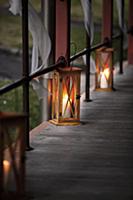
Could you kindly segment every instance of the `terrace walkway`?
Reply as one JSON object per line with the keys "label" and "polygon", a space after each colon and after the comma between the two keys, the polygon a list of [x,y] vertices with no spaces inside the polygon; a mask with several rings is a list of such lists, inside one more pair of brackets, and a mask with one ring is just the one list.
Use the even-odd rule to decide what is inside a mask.
{"label": "terrace walkway", "polygon": [[35,149],[31,152],[27,152],[27,190],[30,197],[36,200],[133,200],[133,66],[128,66],[123,70],[125,71],[124,75],[116,75],[115,84],[116,92],[92,92],[92,97],[93,101],[90,103],[81,102],[81,118],[82,124],[78,126],[62,127],[57,127],[48,123],[43,123],[37,130],[38,134],[36,134],[36,130],[33,130],[31,134],[32,145]]}

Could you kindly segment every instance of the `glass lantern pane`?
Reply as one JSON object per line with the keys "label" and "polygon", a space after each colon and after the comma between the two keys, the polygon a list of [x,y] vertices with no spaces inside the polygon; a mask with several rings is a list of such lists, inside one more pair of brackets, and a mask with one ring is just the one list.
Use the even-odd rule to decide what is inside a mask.
{"label": "glass lantern pane", "polygon": [[62,104],[62,117],[65,118],[71,118],[75,117],[75,91],[74,82],[75,84],[74,77],[72,76],[65,76],[63,80],[62,89],[63,87]]}
{"label": "glass lantern pane", "polygon": [[103,62],[102,67],[103,65],[103,68],[101,74],[101,78],[100,87],[103,88],[108,88],[109,86],[110,72],[110,61],[109,63],[110,59],[110,54],[106,52],[102,53],[101,56],[103,58],[101,58]]}
{"label": "glass lantern pane", "polygon": [[112,58],[110,53],[108,52],[101,52],[98,54],[97,67],[97,77],[98,85],[99,87],[105,89],[103,88],[108,88],[110,87],[110,83],[111,69],[111,60]]}
{"label": "glass lantern pane", "polygon": [[20,168],[20,138],[18,132],[17,134],[17,129],[14,128],[9,130],[9,129],[4,132],[4,141],[5,143],[4,148],[3,163],[4,181],[4,190],[9,192],[16,192],[19,186],[20,182],[19,172]]}

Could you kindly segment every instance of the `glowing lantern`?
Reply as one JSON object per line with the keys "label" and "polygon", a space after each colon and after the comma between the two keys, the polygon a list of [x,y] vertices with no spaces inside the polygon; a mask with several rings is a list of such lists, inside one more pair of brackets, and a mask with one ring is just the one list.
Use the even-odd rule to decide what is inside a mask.
{"label": "glowing lantern", "polygon": [[25,116],[22,114],[10,113],[0,112],[0,199],[3,200],[17,199],[21,198],[24,193],[24,187],[25,167],[25,162],[24,158],[25,154],[25,127],[24,129],[25,123]]}
{"label": "glowing lantern", "polygon": [[57,125],[75,125],[80,123],[80,79],[81,69],[73,67],[74,68],[68,67],[64,68],[60,68],[56,71],[54,72],[53,77],[52,96],[52,120],[49,121]]}
{"label": "glowing lantern", "polygon": [[107,48],[103,47],[105,48],[101,48],[96,51],[96,90],[101,91],[112,91],[113,89],[113,68],[112,61],[113,53],[113,49],[111,48]]}

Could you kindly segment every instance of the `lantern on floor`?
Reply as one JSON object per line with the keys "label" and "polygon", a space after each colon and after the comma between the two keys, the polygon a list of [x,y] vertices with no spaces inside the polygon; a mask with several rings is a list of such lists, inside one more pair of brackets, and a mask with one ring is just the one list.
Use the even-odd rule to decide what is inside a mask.
{"label": "lantern on floor", "polygon": [[14,199],[14,200],[18,199],[24,195],[24,187],[25,167],[24,157],[25,151],[25,127],[24,129],[25,123],[25,116],[22,114],[10,113],[0,112],[0,199],[3,200],[9,199],[7,200]]}
{"label": "lantern on floor", "polygon": [[112,91],[113,89],[113,66],[112,62],[113,56],[113,50],[112,48],[108,48],[104,47],[99,49],[96,51],[96,90],[101,91]]}
{"label": "lantern on floor", "polygon": [[52,120],[49,120],[56,125],[76,125],[80,123],[80,79],[81,69],[74,67],[66,67],[64,68],[59,68],[58,70],[54,72],[53,77],[52,96]]}

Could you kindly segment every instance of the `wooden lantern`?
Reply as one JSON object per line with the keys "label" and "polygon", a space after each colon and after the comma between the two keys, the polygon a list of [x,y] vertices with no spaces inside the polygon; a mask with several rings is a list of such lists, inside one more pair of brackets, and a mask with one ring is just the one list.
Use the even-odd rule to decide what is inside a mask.
{"label": "wooden lantern", "polygon": [[52,120],[49,120],[56,125],[75,125],[80,123],[80,79],[81,69],[73,67],[67,67],[65,68],[60,68],[56,71],[54,72],[53,77],[52,96]]}
{"label": "wooden lantern", "polygon": [[112,91],[113,89],[113,66],[112,62],[113,56],[113,49],[111,48],[107,48],[103,47],[105,48],[101,48],[96,51],[96,90],[101,91]]}
{"label": "wooden lantern", "polygon": [[25,121],[25,116],[22,114],[10,113],[0,112],[0,199],[3,200],[9,199],[7,200],[13,199],[15,200],[20,198],[24,193],[24,187],[25,167],[25,159],[24,161],[25,155],[25,127],[24,129]]}

